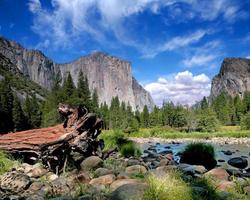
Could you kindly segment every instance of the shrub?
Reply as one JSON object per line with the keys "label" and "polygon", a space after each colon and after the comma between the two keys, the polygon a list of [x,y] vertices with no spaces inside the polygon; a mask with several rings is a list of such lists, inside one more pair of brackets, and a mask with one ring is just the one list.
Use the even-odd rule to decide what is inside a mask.
{"label": "shrub", "polygon": [[197,126],[197,131],[204,132],[214,132],[218,130],[219,126],[219,122],[217,118],[216,117],[215,113],[210,110],[207,110],[207,111],[203,113],[198,117]]}
{"label": "shrub", "polygon": [[13,166],[13,162],[9,157],[8,155],[1,151],[0,152],[0,174],[2,174],[8,171],[10,171],[11,167]]}
{"label": "shrub", "polygon": [[190,187],[182,180],[179,174],[173,172],[166,175],[167,176],[160,177],[152,176],[148,177],[147,181],[148,185],[147,191],[144,194],[143,199],[146,200],[192,200],[192,191]]}
{"label": "shrub", "polygon": [[241,129],[244,130],[250,130],[250,112],[248,112],[241,120]]}
{"label": "shrub", "polygon": [[136,146],[133,142],[129,142],[127,143],[122,145],[120,149],[120,154],[121,152],[122,156],[129,158],[127,157],[135,156],[137,157],[141,155],[141,153],[140,149],[136,147]]}
{"label": "shrub", "polygon": [[194,165],[202,165],[207,169],[209,170],[215,167],[217,163],[215,159],[215,155],[213,146],[209,144],[199,143],[191,143],[193,144],[188,144],[184,150],[181,155],[180,162]]}

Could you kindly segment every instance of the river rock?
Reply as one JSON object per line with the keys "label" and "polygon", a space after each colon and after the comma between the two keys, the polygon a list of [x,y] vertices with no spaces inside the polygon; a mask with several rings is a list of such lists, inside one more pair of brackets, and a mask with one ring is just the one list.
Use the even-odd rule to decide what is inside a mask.
{"label": "river rock", "polygon": [[209,176],[222,181],[228,181],[230,175],[228,173],[225,169],[221,168],[215,168],[209,171],[204,174],[205,176]]}
{"label": "river rock", "polygon": [[129,179],[130,178],[130,174],[126,173],[127,172],[122,172],[118,174],[117,179]]}
{"label": "river rock", "polygon": [[165,166],[169,164],[170,163],[169,159],[161,159],[159,165],[160,166]]}
{"label": "river rock", "polygon": [[242,169],[246,168],[248,165],[248,161],[244,158],[240,157],[236,157],[234,158],[230,158],[232,159],[228,160],[228,164],[234,167]]}
{"label": "river rock", "polygon": [[226,151],[221,151],[226,155],[232,155],[234,153],[229,150]]}
{"label": "river rock", "polygon": [[13,194],[21,193],[29,187],[31,183],[30,177],[24,174],[19,172],[14,171],[12,172],[8,172],[1,176],[0,181],[0,186],[2,190],[10,191]]}
{"label": "river rock", "polygon": [[45,167],[39,166],[34,166],[36,167],[32,167],[34,168],[28,173],[27,174],[29,177],[34,178],[38,178],[44,175],[49,171],[44,168]]}
{"label": "river rock", "polygon": [[132,166],[126,167],[125,172],[129,174],[146,173],[147,171],[147,170],[144,166],[140,165],[134,165]]}
{"label": "river rock", "polygon": [[84,170],[95,169],[102,166],[103,164],[103,160],[100,158],[96,156],[91,156],[89,157],[84,160],[83,161],[81,164],[81,168]]}
{"label": "river rock", "polygon": [[92,179],[89,183],[91,185],[109,185],[113,183],[115,179],[115,175],[111,174],[107,175],[101,176],[100,177]]}
{"label": "river rock", "polygon": [[250,195],[250,186],[247,186],[243,188],[245,194]]}
{"label": "river rock", "polygon": [[91,179],[88,173],[82,172],[80,173],[77,175],[76,174],[75,180],[80,183],[84,184],[89,183]]}
{"label": "river rock", "polygon": [[130,166],[135,165],[139,165],[140,163],[140,161],[136,159],[130,159],[127,161],[127,165]]}
{"label": "river rock", "polygon": [[126,184],[119,187],[114,191],[111,194],[109,200],[129,200],[134,199],[139,200],[143,200],[143,195],[147,188],[146,184],[139,183],[141,184],[136,183],[134,184]]}
{"label": "river rock", "polygon": [[52,191],[53,196],[62,196],[70,193],[71,191],[70,185],[72,187],[71,183],[67,182],[69,181],[65,179],[67,178],[60,177],[50,183],[51,189],[51,193]]}
{"label": "river rock", "polygon": [[100,168],[96,169],[94,173],[96,177],[102,176],[114,173],[112,171],[112,170],[105,168]]}
{"label": "river rock", "polygon": [[230,181],[220,181],[217,186],[217,190],[220,191],[226,192],[235,188],[235,183]]}
{"label": "river rock", "polygon": [[118,179],[120,180],[115,180],[110,186],[111,191],[114,191],[115,190],[119,187],[126,184],[133,184],[140,183],[140,181],[136,179]]}

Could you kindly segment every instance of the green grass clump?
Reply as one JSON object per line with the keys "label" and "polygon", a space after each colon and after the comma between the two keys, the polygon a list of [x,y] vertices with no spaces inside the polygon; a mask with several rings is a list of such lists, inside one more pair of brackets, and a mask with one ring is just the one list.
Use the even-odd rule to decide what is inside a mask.
{"label": "green grass clump", "polygon": [[163,177],[149,176],[147,179],[148,186],[147,190],[144,194],[143,200],[193,200],[192,195],[192,191],[191,187],[181,179],[180,175],[177,173],[172,172]]}
{"label": "green grass clump", "polygon": [[9,156],[5,153],[1,151],[0,152],[0,175],[6,172],[10,171],[14,163],[15,162],[11,160]]}
{"label": "green grass clump", "polygon": [[203,165],[207,170],[214,168],[216,165],[215,154],[213,146],[209,144],[201,143],[192,143],[187,145],[181,155],[180,162],[194,165]]}
{"label": "green grass clump", "polygon": [[127,143],[122,145],[120,149],[120,151],[121,155],[127,158],[133,156],[137,157],[141,155],[141,152],[139,148],[137,147],[136,146],[133,142],[129,142]]}

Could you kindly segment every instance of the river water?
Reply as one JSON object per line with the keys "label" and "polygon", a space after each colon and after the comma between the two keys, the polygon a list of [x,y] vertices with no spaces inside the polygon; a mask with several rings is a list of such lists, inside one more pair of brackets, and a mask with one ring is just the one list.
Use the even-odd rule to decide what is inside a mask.
{"label": "river water", "polygon": [[[232,158],[237,157],[242,157],[248,160],[248,168],[250,168],[250,146],[247,144],[223,144],[209,143],[214,146],[217,163],[220,166],[226,169],[228,168],[233,169],[235,168],[227,164],[227,161]],[[186,142],[174,143],[175,142],[168,143],[160,142],[162,143],[151,142],[137,143],[139,146],[143,151],[149,148],[149,147],[153,147],[155,148],[157,153],[160,153],[167,150],[172,150],[175,159],[178,163],[179,159],[178,152],[180,152],[184,149],[187,144],[191,143],[191,141],[184,141]],[[222,152],[224,151],[228,151],[232,152],[232,155],[224,155],[226,154]],[[224,162],[219,162],[219,160],[224,160]]]}

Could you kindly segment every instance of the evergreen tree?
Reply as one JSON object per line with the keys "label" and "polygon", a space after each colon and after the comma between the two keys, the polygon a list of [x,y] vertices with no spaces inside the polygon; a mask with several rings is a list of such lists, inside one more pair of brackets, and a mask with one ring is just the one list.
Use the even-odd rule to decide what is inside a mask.
{"label": "evergreen tree", "polygon": [[113,97],[111,102],[109,116],[109,127],[112,129],[117,129],[121,128],[121,120],[122,118],[120,106],[120,102],[118,96],[114,97]]}
{"label": "evergreen tree", "polygon": [[99,102],[98,97],[97,89],[95,88],[92,95],[92,110],[97,113],[98,113],[99,105],[98,100]]}
{"label": "evergreen tree", "polygon": [[91,94],[89,88],[88,81],[87,77],[84,77],[82,71],[80,71],[79,74],[77,88],[77,94],[80,99],[82,99],[83,103],[85,107],[90,110],[91,108]]}
{"label": "evergreen tree", "polygon": [[208,109],[208,104],[206,96],[205,98],[204,96],[201,102],[201,109],[204,110]]}
{"label": "evergreen tree", "polygon": [[150,122],[149,119],[149,113],[148,108],[145,104],[143,110],[143,111],[141,115],[142,126],[145,128],[148,128],[150,124],[148,123]]}
{"label": "evergreen tree", "polygon": [[101,104],[100,109],[100,115],[103,120],[104,124],[104,128],[103,126],[104,129],[109,129],[109,122],[108,124],[109,120],[109,109],[107,104],[105,103],[107,102],[105,102]]}
{"label": "evergreen tree", "polygon": [[63,95],[63,100],[65,101],[69,100],[69,99],[74,97],[75,91],[75,87],[73,82],[72,77],[70,73],[69,72],[65,80],[64,81],[62,89]]}
{"label": "evergreen tree", "polygon": [[26,124],[25,117],[23,110],[21,106],[21,104],[17,96],[15,95],[14,94],[13,106],[12,113],[13,117],[12,115],[14,131],[18,131],[25,130],[25,128],[27,128]]}
{"label": "evergreen tree", "polygon": [[0,132],[8,132],[13,130],[12,110],[13,106],[13,95],[9,80],[6,78],[2,81],[1,85],[0,92],[0,122],[1,120],[0,128]]}
{"label": "evergreen tree", "polygon": [[244,93],[243,102],[244,109],[244,113],[246,113],[250,111],[250,92],[248,91]]}
{"label": "evergreen tree", "polygon": [[36,128],[40,127],[41,123],[41,114],[38,102],[36,97],[33,93],[31,96],[31,99],[27,94],[26,99],[24,105],[24,109],[25,113],[29,128]]}
{"label": "evergreen tree", "polygon": [[235,119],[236,117],[235,122],[236,120],[236,125],[239,125],[242,117],[244,114],[244,108],[243,103],[239,96],[237,95],[234,99],[235,115]]}

